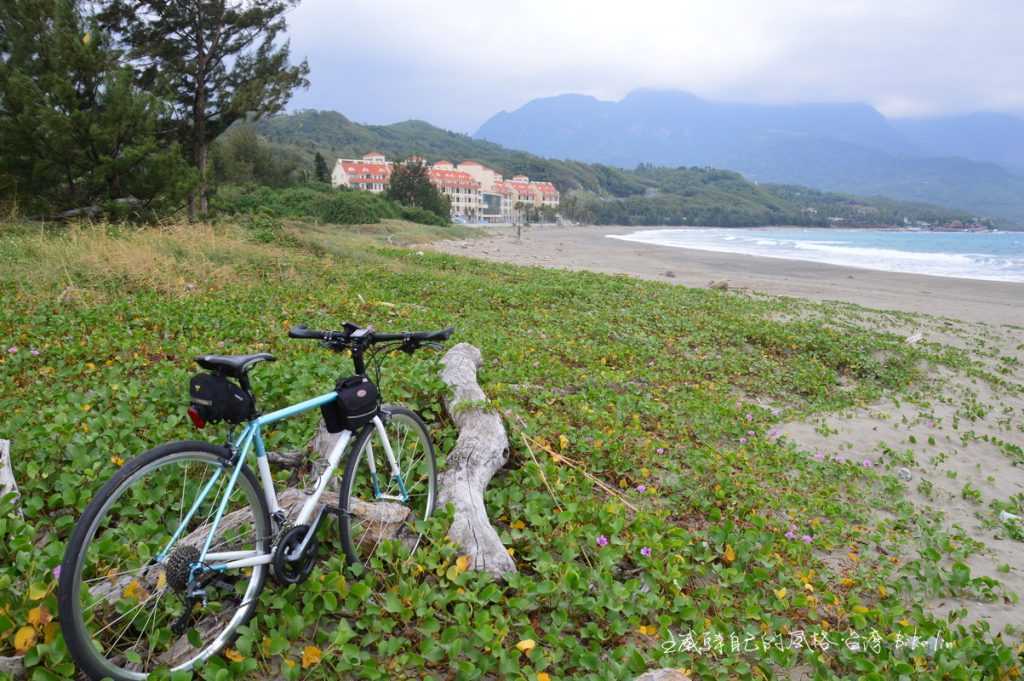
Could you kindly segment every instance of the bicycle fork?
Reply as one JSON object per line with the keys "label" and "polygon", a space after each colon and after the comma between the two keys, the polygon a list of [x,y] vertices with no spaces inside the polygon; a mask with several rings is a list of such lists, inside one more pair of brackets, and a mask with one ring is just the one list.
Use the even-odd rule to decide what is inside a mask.
{"label": "bicycle fork", "polygon": [[397,483],[400,493],[399,495],[391,495],[382,493],[380,488],[373,448],[372,440],[368,440],[366,449],[367,463],[370,473],[375,499],[393,500],[407,503],[409,498],[400,469],[384,427],[383,420],[379,417],[375,417],[373,421],[376,431],[381,440],[386,458],[391,468],[391,479]]}

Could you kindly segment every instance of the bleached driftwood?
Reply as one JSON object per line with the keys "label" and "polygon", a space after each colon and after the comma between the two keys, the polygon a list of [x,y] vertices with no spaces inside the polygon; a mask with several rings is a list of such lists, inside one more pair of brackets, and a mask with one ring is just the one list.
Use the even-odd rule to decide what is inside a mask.
{"label": "bleached driftwood", "polygon": [[6,440],[0,439],[0,497],[13,493],[13,503],[16,511],[20,517],[22,513],[20,506],[20,495],[13,472],[10,456],[10,441]]}
{"label": "bleached driftwood", "polygon": [[15,679],[22,679],[26,677],[26,669],[24,665],[23,657],[19,656],[13,657],[0,656],[0,675],[6,675],[10,678]]}
{"label": "bleached driftwood", "polygon": [[634,679],[634,681],[690,681],[690,677],[681,670],[677,669],[663,668],[649,671]]}
{"label": "bleached driftwood", "polygon": [[470,559],[470,569],[485,571],[497,576],[517,571],[514,562],[488,519],[483,496],[492,476],[507,463],[509,445],[505,429],[500,417],[495,411],[486,407],[486,397],[477,380],[477,371],[483,362],[481,352],[469,343],[459,343],[448,351],[443,358],[442,379],[452,392],[445,405],[460,432],[454,449],[448,454],[444,471],[439,476],[438,507],[451,503],[455,512],[448,536],[461,547]]}

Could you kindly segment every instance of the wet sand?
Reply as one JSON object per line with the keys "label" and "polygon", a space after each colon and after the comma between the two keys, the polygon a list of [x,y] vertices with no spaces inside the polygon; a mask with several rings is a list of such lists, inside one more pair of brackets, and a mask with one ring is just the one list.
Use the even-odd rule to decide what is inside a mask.
{"label": "wet sand", "polygon": [[729,287],[818,300],[840,300],[871,307],[923,313],[974,322],[1024,325],[1024,283],[997,282],[867,270],[818,263],[641,244],[606,237],[610,234],[629,234],[640,227],[525,227],[520,241],[513,227],[488,228],[491,238],[433,243],[430,248],[456,254],[518,264],[622,274],[704,288],[712,282],[726,282]]}

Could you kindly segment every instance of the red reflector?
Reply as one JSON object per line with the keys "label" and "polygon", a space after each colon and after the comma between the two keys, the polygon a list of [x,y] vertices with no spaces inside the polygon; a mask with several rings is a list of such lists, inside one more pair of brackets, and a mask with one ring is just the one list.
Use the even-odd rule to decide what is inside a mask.
{"label": "red reflector", "polygon": [[194,407],[190,407],[187,413],[194,425],[198,429],[202,429],[206,424],[205,420],[202,417]]}

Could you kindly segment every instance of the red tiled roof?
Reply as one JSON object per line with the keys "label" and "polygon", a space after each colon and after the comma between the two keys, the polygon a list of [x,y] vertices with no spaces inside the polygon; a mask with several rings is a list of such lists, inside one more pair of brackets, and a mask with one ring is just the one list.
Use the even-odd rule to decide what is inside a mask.
{"label": "red tiled roof", "polygon": [[480,183],[476,181],[467,173],[460,171],[432,168],[428,175],[432,183],[449,188],[461,188],[480,189]]}

